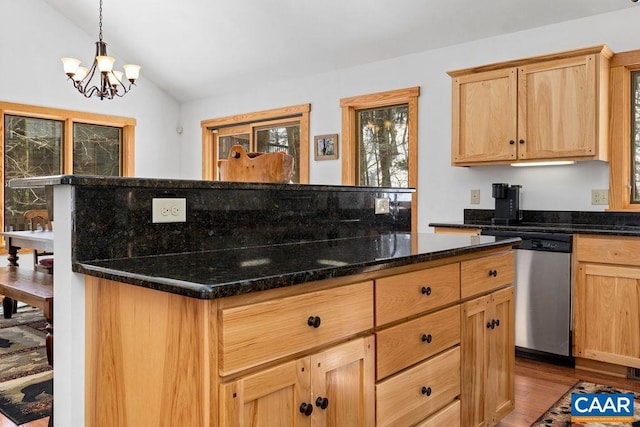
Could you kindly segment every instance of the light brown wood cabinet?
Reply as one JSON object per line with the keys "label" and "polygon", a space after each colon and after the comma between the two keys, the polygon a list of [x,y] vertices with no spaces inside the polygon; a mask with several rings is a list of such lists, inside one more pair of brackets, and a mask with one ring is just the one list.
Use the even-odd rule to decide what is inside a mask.
{"label": "light brown wood cabinet", "polygon": [[640,239],[635,237],[583,235],[575,235],[574,240],[575,266],[574,281],[574,356],[628,367],[640,368]]}
{"label": "light brown wood cabinet", "polygon": [[[218,299],[202,300],[93,277],[86,276],[86,426],[188,425],[196,427],[239,426],[405,426],[466,426],[465,420],[476,417],[475,408],[486,403],[482,413],[490,414],[487,422],[493,422],[510,410],[512,402],[513,358],[512,320],[513,312],[511,280],[513,267],[513,251],[506,246],[406,266]],[[491,331],[484,326],[491,318],[502,322]],[[481,314],[468,311],[478,305]],[[461,298],[462,287],[470,296]],[[489,272],[498,269],[497,277]]]}
{"label": "light brown wood cabinet", "polygon": [[469,301],[462,305],[461,337],[461,374],[462,378],[461,413],[463,426],[493,426],[514,408],[514,371],[515,363],[514,340],[514,287],[509,287]]}
{"label": "light brown wood cabinet", "polygon": [[370,336],[365,338],[359,338],[316,354],[261,371],[221,385],[220,399],[223,410],[220,415],[220,426],[240,426],[263,425],[288,427],[293,426],[371,426],[374,422],[374,397],[372,385],[374,362],[374,337]]}
{"label": "light brown wood cabinet", "polygon": [[452,166],[464,166],[512,163],[521,161],[552,160],[607,160],[609,61],[613,54],[605,45],[589,48],[449,72],[452,79]]}

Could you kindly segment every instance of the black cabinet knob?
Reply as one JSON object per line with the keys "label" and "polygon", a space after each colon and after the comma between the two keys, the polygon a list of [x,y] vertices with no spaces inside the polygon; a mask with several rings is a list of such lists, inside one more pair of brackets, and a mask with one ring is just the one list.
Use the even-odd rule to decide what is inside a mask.
{"label": "black cabinet knob", "polygon": [[497,277],[497,270],[489,270],[489,276]]}
{"label": "black cabinet knob", "polygon": [[487,326],[486,324],[487,329],[494,329],[495,327],[495,323],[493,322],[487,322]]}
{"label": "black cabinet knob", "polygon": [[520,144],[524,144],[526,142],[522,139],[520,139],[519,142]]}
{"label": "black cabinet knob", "polygon": [[515,141],[514,140],[510,140],[509,143],[510,145],[514,145],[515,143]]}
{"label": "black cabinet knob", "polygon": [[431,387],[422,386],[421,392],[423,395],[430,396],[432,392],[432,391]]}
{"label": "black cabinet knob", "polygon": [[311,316],[308,318],[308,322],[307,322],[310,327],[317,328],[320,326],[321,322],[321,320],[319,316]]}
{"label": "black cabinet knob", "polygon": [[423,286],[421,289],[421,293],[424,295],[428,296],[431,295],[432,289],[431,291],[431,287],[428,286],[426,287]]}
{"label": "black cabinet knob", "polygon": [[494,323],[497,328],[500,324],[500,323],[499,319],[495,319],[491,321],[493,322],[491,323]]}
{"label": "black cabinet knob", "polygon": [[423,334],[422,337],[422,341],[424,342],[431,343],[432,341],[432,335],[430,334]]}
{"label": "black cabinet knob", "polygon": [[321,409],[323,410],[327,408],[329,403],[328,399],[325,397],[318,397],[316,400],[315,405]]}
{"label": "black cabinet knob", "polygon": [[308,403],[302,403],[299,409],[301,413],[302,413],[306,416],[310,416],[311,415],[313,411],[313,407],[312,404]]}

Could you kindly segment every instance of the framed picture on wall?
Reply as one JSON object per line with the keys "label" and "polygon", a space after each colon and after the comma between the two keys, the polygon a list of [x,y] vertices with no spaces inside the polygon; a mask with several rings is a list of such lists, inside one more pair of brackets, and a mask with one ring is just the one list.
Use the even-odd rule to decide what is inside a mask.
{"label": "framed picture on wall", "polygon": [[327,135],[319,135],[314,137],[314,160],[321,160],[338,159],[338,134],[329,134]]}

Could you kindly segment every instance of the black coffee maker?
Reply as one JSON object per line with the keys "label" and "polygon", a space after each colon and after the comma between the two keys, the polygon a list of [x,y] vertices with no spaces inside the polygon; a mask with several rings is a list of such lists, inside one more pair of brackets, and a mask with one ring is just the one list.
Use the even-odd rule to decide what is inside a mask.
{"label": "black coffee maker", "polygon": [[521,202],[520,191],[521,185],[510,185],[506,183],[492,183],[492,197],[495,198],[495,210],[494,217],[491,224],[502,225],[518,224],[522,219]]}

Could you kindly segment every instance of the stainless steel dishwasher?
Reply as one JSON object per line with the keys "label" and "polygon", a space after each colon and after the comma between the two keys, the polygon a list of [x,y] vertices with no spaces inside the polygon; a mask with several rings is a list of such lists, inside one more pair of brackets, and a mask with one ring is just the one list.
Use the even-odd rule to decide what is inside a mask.
{"label": "stainless steel dishwasher", "polygon": [[520,237],[523,243],[516,248],[515,315],[515,337],[516,355],[548,361],[561,364],[574,365],[574,359],[571,354],[572,350],[571,266],[572,234],[483,230],[482,234],[500,237]]}

